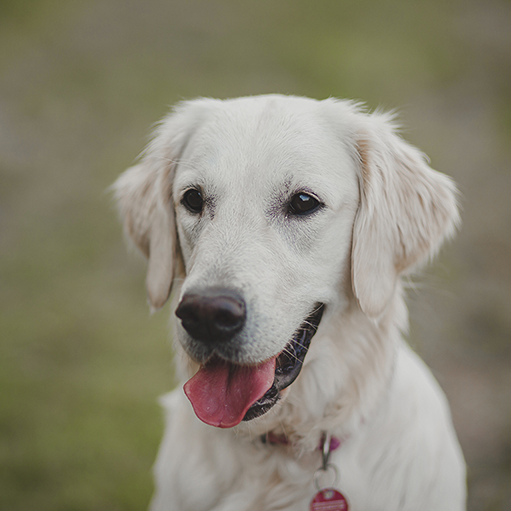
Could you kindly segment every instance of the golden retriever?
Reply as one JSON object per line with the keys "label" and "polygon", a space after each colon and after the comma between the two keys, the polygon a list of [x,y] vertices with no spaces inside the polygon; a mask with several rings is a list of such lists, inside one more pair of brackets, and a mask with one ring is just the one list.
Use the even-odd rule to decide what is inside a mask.
{"label": "golden retriever", "polygon": [[408,324],[402,279],[435,254],[444,239],[452,235],[459,221],[455,185],[448,177],[429,168],[425,156],[398,136],[392,114],[368,113],[355,102],[332,99],[321,101],[276,94],[227,100],[201,99],[180,103],[159,125],[139,164],[127,170],[113,185],[127,234],[148,258],[147,293],[152,310],[164,306],[174,285],[176,365],[182,385],[162,399],[166,412],[166,430],[155,467],[156,491],[150,508],[154,511],[268,511],[273,510],[428,511],[460,511],[465,509],[465,466],[444,395],[427,368],[402,339]]}

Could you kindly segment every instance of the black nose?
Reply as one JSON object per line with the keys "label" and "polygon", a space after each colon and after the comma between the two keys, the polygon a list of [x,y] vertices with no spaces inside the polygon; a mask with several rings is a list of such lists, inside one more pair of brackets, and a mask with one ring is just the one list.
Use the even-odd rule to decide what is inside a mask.
{"label": "black nose", "polygon": [[216,289],[200,294],[185,294],[175,312],[181,320],[183,326],[194,339],[205,342],[218,343],[230,341],[243,327],[246,318],[244,301],[238,294],[229,290]]}

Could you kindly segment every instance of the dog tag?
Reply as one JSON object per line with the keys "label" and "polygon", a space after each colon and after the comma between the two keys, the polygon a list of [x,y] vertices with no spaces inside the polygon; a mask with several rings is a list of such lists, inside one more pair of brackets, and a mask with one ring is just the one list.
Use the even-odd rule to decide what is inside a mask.
{"label": "dog tag", "polygon": [[348,511],[348,503],[344,496],[336,490],[332,488],[325,488],[318,492],[310,503],[310,511]]}

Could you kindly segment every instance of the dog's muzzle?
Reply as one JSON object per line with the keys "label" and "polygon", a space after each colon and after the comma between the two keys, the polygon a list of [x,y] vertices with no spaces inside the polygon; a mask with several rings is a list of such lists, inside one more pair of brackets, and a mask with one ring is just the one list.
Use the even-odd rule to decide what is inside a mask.
{"label": "dog's muzzle", "polygon": [[237,364],[223,354],[230,351],[230,344],[236,344],[235,337],[243,328],[246,318],[245,302],[238,294],[229,290],[213,289],[203,294],[185,294],[175,313],[181,320],[184,328],[204,353],[209,354],[197,372],[184,386],[185,393],[190,400],[196,414],[203,422],[217,427],[228,428],[263,415],[275,405],[281,396],[281,391],[291,385],[299,375],[312,338],[318,328],[324,309],[324,304],[317,304],[311,313],[303,322],[284,349],[273,357],[257,365]]}

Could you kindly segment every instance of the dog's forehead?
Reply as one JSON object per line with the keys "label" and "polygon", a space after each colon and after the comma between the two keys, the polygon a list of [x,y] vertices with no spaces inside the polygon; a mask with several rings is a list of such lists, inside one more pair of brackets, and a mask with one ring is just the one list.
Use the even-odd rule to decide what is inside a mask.
{"label": "dog's forehead", "polygon": [[264,101],[249,100],[223,103],[217,106],[194,132],[183,155],[176,182],[177,187],[193,184],[204,186],[213,185],[219,189],[248,186],[252,189],[262,188],[267,191],[284,188],[321,187],[328,194],[334,184],[340,189],[348,182],[353,183],[353,159],[347,148],[347,142],[340,139],[331,126],[322,117],[318,102],[296,100],[289,102],[270,97]]}

